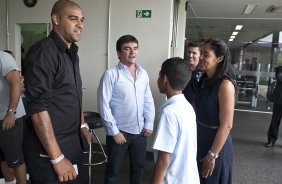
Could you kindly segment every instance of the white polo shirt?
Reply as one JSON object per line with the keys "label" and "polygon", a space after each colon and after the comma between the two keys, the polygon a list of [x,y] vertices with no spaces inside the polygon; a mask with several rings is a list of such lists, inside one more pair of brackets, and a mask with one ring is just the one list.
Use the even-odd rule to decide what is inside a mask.
{"label": "white polo shirt", "polygon": [[196,116],[193,108],[185,98],[183,94],[179,94],[174,96],[170,98],[161,106],[159,114],[159,122],[155,138],[153,145],[155,162],[157,160],[157,156],[158,150],[166,152],[171,153],[171,158],[169,166],[166,174],[162,184],[199,184],[199,177],[197,163],[196,161],[197,145]]}

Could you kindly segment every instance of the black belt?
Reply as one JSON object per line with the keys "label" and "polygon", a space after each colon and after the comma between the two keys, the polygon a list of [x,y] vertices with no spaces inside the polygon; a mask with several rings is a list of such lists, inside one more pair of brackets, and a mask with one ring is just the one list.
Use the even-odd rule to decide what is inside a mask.
{"label": "black belt", "polygon": [[203,123],[198,120],[197,119],[197,124],[198,124],[204,127],[212,129],[217,129],[220,127],[218,126],[214,126],[208,125]]}

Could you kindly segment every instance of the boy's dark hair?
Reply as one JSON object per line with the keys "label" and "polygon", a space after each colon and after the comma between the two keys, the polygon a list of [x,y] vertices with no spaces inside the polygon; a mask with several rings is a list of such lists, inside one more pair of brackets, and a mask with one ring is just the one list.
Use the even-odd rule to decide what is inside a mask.
{"label": "boy's dark hair", "polygon": [[125,35],[123,36],[122,36],[117,40],[116,45],[116,50],[120,52],[123,44],[126,43],[132,42],[137,43],[137,47],[138,45],[138,41],[134,36],[130,35]]}
{"label": "boy's dark hair", "polygon": [[191,70],[188,64],[184,59],[178,57],[174,57],[168,59],[162,63],[161,69],[159,74],[162,78],[165,74],[167,77],[169,82],[172,89],[176,90],[180,90],[182,91],[186,86],[190,79],[191,75]]}

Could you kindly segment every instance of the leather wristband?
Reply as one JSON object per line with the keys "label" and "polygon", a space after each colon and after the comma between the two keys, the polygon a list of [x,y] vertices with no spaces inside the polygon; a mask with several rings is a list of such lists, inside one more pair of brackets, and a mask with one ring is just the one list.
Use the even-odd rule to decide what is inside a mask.
{"label": "leather wristband", "polygon": [[214,159],[217,159],[219,155],[214,153],[209,150],[208,154]]}
{"label": "leather wristband", "polygon": [[50,160],[50,161],[53,165],[58,163],[64,159],[64,155],[62,153],[59,157],[53,160]]}
{"label": "leather wristband", "polygon": [[85,129],[89,130],[89,127],[87,123],[86,122],[80,125],[82,126],[79,128],[87,128]]}

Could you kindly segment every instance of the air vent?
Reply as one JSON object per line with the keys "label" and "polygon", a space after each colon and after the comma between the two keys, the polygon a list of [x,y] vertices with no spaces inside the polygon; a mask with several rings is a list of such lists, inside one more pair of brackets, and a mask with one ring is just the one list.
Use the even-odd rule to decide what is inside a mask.
{"label": "air vent", "polygon": [[266,12],[271,13],[282,13],[282,6],[277,6],[271,5],[266,11]]}

